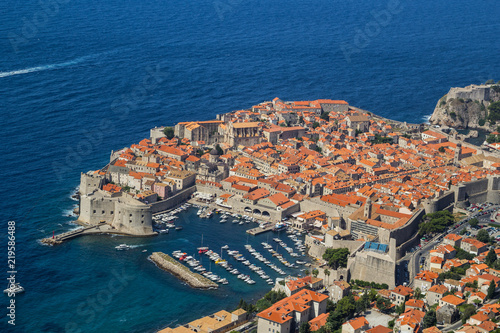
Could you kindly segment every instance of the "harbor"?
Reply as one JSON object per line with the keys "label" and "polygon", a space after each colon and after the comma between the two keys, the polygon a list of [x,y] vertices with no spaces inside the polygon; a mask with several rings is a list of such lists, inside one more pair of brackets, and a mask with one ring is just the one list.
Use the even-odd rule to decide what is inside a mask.
{"label": "harbor", "polygon": [[[167,253],[181,265],[216,284],[220,288],[234,290],[245,290],[249,288],[268,288],[276,283],[276,278],[282,278],[289,274],[294,275],[301,275],[305,270],[305,265],[309,260],[305,253],[305,247],[303,243],[303,235],[297,231],[283,227],[277,229],[275,224],[267,224],[263,229],[259,226],[255,227],[258,222],[247,216],[239,216],[222,210],[186,203],[171,211],[155,215],[155,228],[159,233],[156,239],[165,241],[166,245],[155,251]],[[252,238],[251,230],[258,230]],[[166,230],[171,231],[162,233],[158,230]],[[179,227],[183,227],[182,231],[176,231]],[[267,237],[262,232],[268,232]],[[193,240],[193,236],[199,240]],[[278,240],[277,244],[272,242]]]}

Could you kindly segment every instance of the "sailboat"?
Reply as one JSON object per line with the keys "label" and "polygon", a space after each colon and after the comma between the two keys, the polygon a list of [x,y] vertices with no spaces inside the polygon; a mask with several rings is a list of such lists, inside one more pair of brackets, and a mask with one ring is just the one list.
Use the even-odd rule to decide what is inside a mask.
{"label": "sailboat", "polygon": [[197,248],[199,254],[202,254],[208,251],[210,249],[207,247],[203,247],[203,235],[202,233],[201,245],[202,246]]}

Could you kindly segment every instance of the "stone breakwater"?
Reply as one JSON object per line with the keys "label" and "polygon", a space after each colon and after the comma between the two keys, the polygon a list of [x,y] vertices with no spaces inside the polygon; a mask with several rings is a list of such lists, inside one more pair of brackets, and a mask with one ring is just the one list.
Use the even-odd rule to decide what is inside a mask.
{"label": "stone breakwater", "polygon": [[159,268],[169,272],[176,277],[181,280],[187,283],[190,287],[200,289],[214,289],[219,288],[217,284],[204,277],[199,274],[192,272],[191,270],[168,255],[164,253],[160,252],[155,252],[147,258],[156,264]]}

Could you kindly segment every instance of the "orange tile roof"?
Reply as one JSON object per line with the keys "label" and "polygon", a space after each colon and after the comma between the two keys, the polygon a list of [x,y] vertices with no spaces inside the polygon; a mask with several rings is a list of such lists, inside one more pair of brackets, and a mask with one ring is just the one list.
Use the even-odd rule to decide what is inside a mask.
{"label": "orange tile roof", "polygon": [[432,292],[440,294],[444,294],[444,293],[449,290],[443,285],[434,285],[428,289],[428,292]]}
{"label": "orange tile roof", "polygon": [[309,321],[311,331],[313,332],[316,331],[325,325],[327,321],[329,314],[330,313],[323,313]]}
{"label": "orange tile roof", "polygon": [[389,333],[393,332],[393,330],[381,325],[379,325],[367,330],[366,329],[366,333]]}
{"label": "orange tile roof", "polygon": [[462,304],[466,301],[456,296],[452,295],[447,295],[441,299],[441,301],[457,306]]}
{"label": "orange tile roof", "polygon": [[357,330],[365,326],[369,325],[369,323],[366,319],[365,317],[357,317],[359,318],[354,318],[345,323],[344,324],[344,325],[348,324],[349,325],[355,330]]}

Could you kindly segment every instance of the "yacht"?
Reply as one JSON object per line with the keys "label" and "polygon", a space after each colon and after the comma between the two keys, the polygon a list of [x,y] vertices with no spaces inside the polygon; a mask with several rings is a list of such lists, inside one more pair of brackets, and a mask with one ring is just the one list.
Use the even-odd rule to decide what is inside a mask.
{"label": "yacht", "polygon": [[26,290],[18,283],[13,283],[15,284],[10,284],[9,288],[5,289],[4,292],[4,293],[11,294],[16,294],[24,292]]}
{"label": "yacht", "polygon": [[121,244],[117,246],[114,248],[117,250],[129,250],[130,248],[130,246],[126,244]]}

